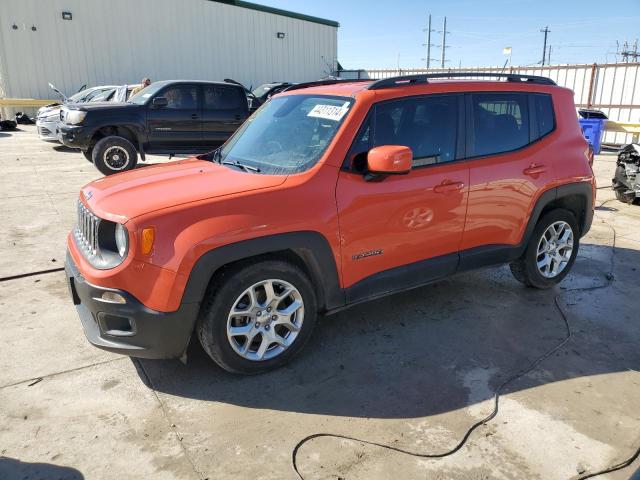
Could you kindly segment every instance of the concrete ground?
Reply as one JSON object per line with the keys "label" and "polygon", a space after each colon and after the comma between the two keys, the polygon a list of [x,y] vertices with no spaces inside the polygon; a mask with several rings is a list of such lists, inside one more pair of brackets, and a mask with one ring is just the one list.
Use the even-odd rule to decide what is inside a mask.
{"label": "concrete ground", "polygon": [[[427,287],[355,307],[321,321],[309,346],[293,364],[270,374],[248,378],[226,374],[209,361],[196,344],[190,348],[188,365],[175,361],[136,361],[99,350],[87,344],[61,272],[0,282],[0,478],[140,479],[295,478],[290,466],[292,449],[301,438],[320,431],[348,435],[421,453],[441,453],[453,448],[472,424],[491,411],[493,390],[505,379],[560,342],[566,334],[563,320],[553,303],[556,296],[570,322],[572,335],[568,343],[529,373],[506,387],[497,417],[476,430],[459,452],[441,459],[418,458],[358,442],[324,437],[307,442],[299,451],[298,462],[304,479],[569,479],[627,459],[640,446],[640,330],[638,326],[638,296],[640,284],[640,207],[618,203],[609,189],[598,190],[599,205],[591,232],[584,238],[573,273],[554,291],[535,291],[520,286],[503,267],[461,275]],[[79,153],[39,141],[32,126],[0,137],[0,277],[63,266],[65,235],[74,221],[76,194],[82,185],[101,176]],[[616,157],[601,155],[595,165],[601,187],[608,186]],[[639,471],[639,460],[629,467],[600,478],[626,479]],[[605,287],[589,291],[571,289],[599,285]]]}

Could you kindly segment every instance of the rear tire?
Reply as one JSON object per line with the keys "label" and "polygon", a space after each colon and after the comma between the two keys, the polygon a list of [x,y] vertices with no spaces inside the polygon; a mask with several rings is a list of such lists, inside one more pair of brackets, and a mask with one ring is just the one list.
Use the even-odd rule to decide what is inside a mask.
{"label": "rear tire", "polygon": [[135,168],[137,161],[137,152],[134,145],[130,141],[123,137],[115,136],[109,136],[98,141],[93,148],[92,153],[93,163],[99,171],[105,175],[110,175]]}
{"label": "rear tire", "polygon": [[201,345],[210,357],[221,367],[229,372],[249,375],[263,373],[284,365],[300,352],[310,338],[317,319],[317,300],[312,284],[304,272],[293,264],[280,260],[267,260],[256,263],[240,264],[219,275],[207,291],[196,329]]}
{"label": "rear tire", "polygon": [[510,265],[513,276],[522,283],[528,286],[540,289],[547,289],[553,287],[564,279],[571,269],[577,255],[579,247],[579,234],[578,225],[574,215],[570,211],[563,209],[555,209],[545,214],[536,225],[523,255]]}

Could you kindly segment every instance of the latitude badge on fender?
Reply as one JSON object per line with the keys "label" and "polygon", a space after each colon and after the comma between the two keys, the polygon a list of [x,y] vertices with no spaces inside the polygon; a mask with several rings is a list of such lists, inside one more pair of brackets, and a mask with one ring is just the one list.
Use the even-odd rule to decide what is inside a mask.
{"label": "latitude badge on fender", "polygon": [[381,249],[376,249],[378,250],[374,250],[360,253],[352,256],[352,260],[358,260],[369,257],[383,254],[385,252]]}

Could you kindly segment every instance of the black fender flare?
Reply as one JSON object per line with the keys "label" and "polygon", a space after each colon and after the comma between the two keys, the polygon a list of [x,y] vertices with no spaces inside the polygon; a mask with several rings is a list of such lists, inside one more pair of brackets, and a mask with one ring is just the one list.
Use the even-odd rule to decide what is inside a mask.
{"label": "black fender flare", "polygon": [[123,123],[115,121],[103,121],[98,125],[92,126],[89,138],[92,140],[100,130],[107,127],[124,128],[130,131],[134,136],[134,140],[132,142],[138,150],[142,152],[142,146],[145,141],[145,126],[136,122],[127,122]]}
{"label": "black fender flare", "polygon": [[585,201],[585,211],[582,217],[579,225],[581,237],[585,235],[590,229],[593,218],[594,207],[593,206],[593,188],[590,182],[576,182],[558,186],[544,192],[537,201],[530,217],[522,240],[521,245],[524,250],[537,223],[544,209],[553,202],[569,196],[579,196]]}
{"label": "black fender flare", "polygon": [[226,245],[213,249],[200,256],[191,270],[183,295],[182,304],[201,302],[212,277],[221,268],[233,262],[260,255],[288,251],[295,253],[305,265],[311,275],[311,279],[316,288],[318,296],[318,304],[321,311],[333,310],[345,306],[345,293],[340,287],[338,270],[333,252],[327,240],[322,234],[312,231],[300,231],[260,237]]}

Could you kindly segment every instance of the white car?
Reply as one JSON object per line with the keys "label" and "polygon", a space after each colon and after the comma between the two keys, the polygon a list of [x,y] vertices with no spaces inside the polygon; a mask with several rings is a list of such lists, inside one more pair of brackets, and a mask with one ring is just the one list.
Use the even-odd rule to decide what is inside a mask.
{"label": "white car", "polygon": [[[88,88],[81,91],[68,98],[50,83],[49,85],[62,99],[64,104],[73,103],[100,102],[108,101],[119,102],[127,101],[130,91],[138,85],[109,86],[101,86]],[[60,119],[60,114],[61,104],[56,103],[41,107],[38,111],[36,123],[39,136],[41,140],[58,142],[57,133],[57,124]]]}

